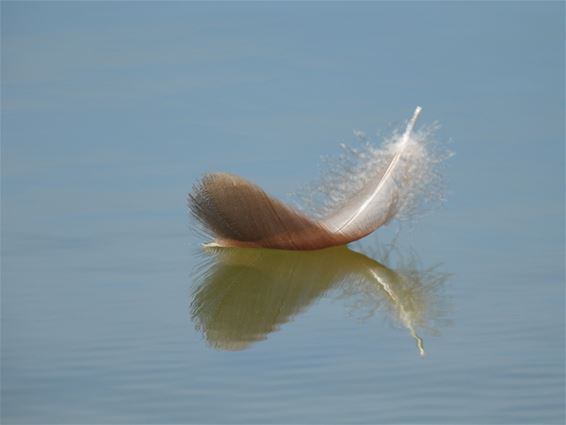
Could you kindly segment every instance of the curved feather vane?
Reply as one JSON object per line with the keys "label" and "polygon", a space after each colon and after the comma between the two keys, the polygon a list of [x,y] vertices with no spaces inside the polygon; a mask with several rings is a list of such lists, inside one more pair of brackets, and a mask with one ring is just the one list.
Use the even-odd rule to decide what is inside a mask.
{"label": "curved feather vane", "polygon": [[319,218],[314,218],[287,205],[265,193],[262,189],[240,177],[223,173],[208,174],[194,188],[188,199],[191,213],[213,237],[217,246],[259,247],[298,250],[311,250],[346,244],[364,237],[391,220],[409,201],[415,189],[423,184],[415,179],[415,167],[422,165],[424,147],[418,138],[413,137],[413,129],[422,108],[417,107],[404,132],[383,150],[379,151],[379,159],[374,168],[363,169],[363,175],[355,176],[363,182],[362,186],[351,184],[356,189],[352,191],[347,183],[343,201]]}
{"label": "curved feather vane", "polygon": [[258,247],[304,250],[344,244],[348,241],[342,241],[339,234],[333,234],[320,224],[265,193],[262,189],[240,177],[223,173],[207,174],[200,184],[194,187],[189,199],[192,213],[215,238],[216,244],[223,246]]}

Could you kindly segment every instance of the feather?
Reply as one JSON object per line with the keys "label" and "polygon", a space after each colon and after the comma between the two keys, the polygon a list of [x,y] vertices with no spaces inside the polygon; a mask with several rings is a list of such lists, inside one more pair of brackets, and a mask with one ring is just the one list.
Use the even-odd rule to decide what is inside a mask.
{"label": "feather", "polygon": [[370,148],[369,153],[361,156],[364,160],[361,167],[339,175],[338,182],[334,181],[334,187],[326,188],[330,206],[322,213],[308,213],[291,207],[274,198],[252,183],[240,177],[224,173],[207,174],[194,188],[189,196],[189,207],[192,214],[214,240],[214,245],[229,247],[257,247],[296,250],[312,250],[347,244],[363,237],[389,222],[403,209],[407,210],[413,203],[417,191],[424,186],[425,177],[433,174],[421,172],[429,168],[434,161],[429,161],[422,137],[414,137],[413,130],[422,108],[417,107],[404,132],[396,136],[381,150]]}

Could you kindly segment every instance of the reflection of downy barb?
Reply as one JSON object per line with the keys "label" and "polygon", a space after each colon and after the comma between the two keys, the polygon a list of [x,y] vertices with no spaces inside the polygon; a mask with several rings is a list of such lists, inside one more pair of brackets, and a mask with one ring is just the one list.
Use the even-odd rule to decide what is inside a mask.
{"label": "reflection of downy barb", "polygon": [[[423,339],[417,334],[417,329],[424,329],[434,332],[439,320],[445,313],[442,308],[438,291],[448,278],[447,274],[438,271],[434,268],[424,269],[419,269],[416,264],[416,256],[401,256],[400,261],[393,270],[366,257],[368,262],[374,262],[373,266],[369,264],[365,271],[365,278],[346,285],[340,285],[345,297],[357,299],[356,307],[358,311],[365,306],[369,311],[369,315],[373,314],[378,307],[383,307],[386,311],[388,317],[398,322],[407,329],[415,340],[420,355],[425,356]],[[394,247],[390,246],[377,256],[390,264]]]}
{"label": "reflection of downy barb", "polygon": [[446,280],[446,276],[430,270],[420,273],[413,268],[394,271],[366,256],[344,247],[338,247],[318,251],[300,252],[259,249],[219,248],[206,249],[211,255],[197,277],[198,282],[191,305],[191,316],[198,329],[202,331],[211,346],[226,350],[241,350],[266,337],[331,289],[339,288],[347,298],[358,298],[373,311],[385,304],[390,315],[407,328],[416,341],[420,354],[424,355],[423,342],[416,329],[427,327],[430,307],[435,303],[435,289]]}

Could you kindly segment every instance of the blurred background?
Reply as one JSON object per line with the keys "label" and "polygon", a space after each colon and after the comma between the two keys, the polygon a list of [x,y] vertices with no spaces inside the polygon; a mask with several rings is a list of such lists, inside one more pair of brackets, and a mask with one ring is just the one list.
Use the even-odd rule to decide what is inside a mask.
{"label": "blurred background", "polygon": [[[2,212],[2,423],[564,423],[564,6],[563,2],[192,3],[2,2]],[[436,264],[438,273],[451,275],[436,294],[449,308],[435,330],[422,332],[428,356],[420,357],[406,325],[378,306],[377,312],[360,321],[331,285],[290,308],[262,340],[236,353],[211,346],[195,319],[194,294],[203,283],[196,268],[203,257],[187,216],[186,198],[193,184],[207,171],[225,171],[242,175],[282,199],[320,173],[320,155],[337,155],[339,143],[356,144],[352,130],[361,129],[376,142],[406,121],[418,104],[424,108],[420,124],[441,123],[435,137],[456,154],[443,167],[447,191],[444,205],[400,229],[397,257],[411,257],[422,271]],[[391,239],[400,226],[393,225],[364,241],[365,253]],[[392,270],[401,263],[374,258]],[[297,296],[279,302],[297,303]]]}

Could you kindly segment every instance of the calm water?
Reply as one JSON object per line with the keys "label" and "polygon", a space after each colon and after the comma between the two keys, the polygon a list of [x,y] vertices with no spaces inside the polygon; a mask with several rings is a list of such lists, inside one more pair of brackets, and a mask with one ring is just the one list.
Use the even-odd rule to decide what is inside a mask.
{"label": "calm water", "polygon": [[[564,423],[564,5],[560,3],[467,3],[458,5],[431,3],[209,5],[196,3],[144,4],[2,4],[2,424],[219,423],[550,423]],[[317,174],[319,155],[336,154],[339,142],[353,143],[352,129],[387,131],[407,118],[418,103],[424,107],[422,123],[441,122],[437,138],[457,154],[444,167],[447,203],[408,224],[391,226],[350,247],[306,253],[248,250],[203,251],[189,223],[185,196],[203,172],[221,170],[243,175],[282,199]]]}

